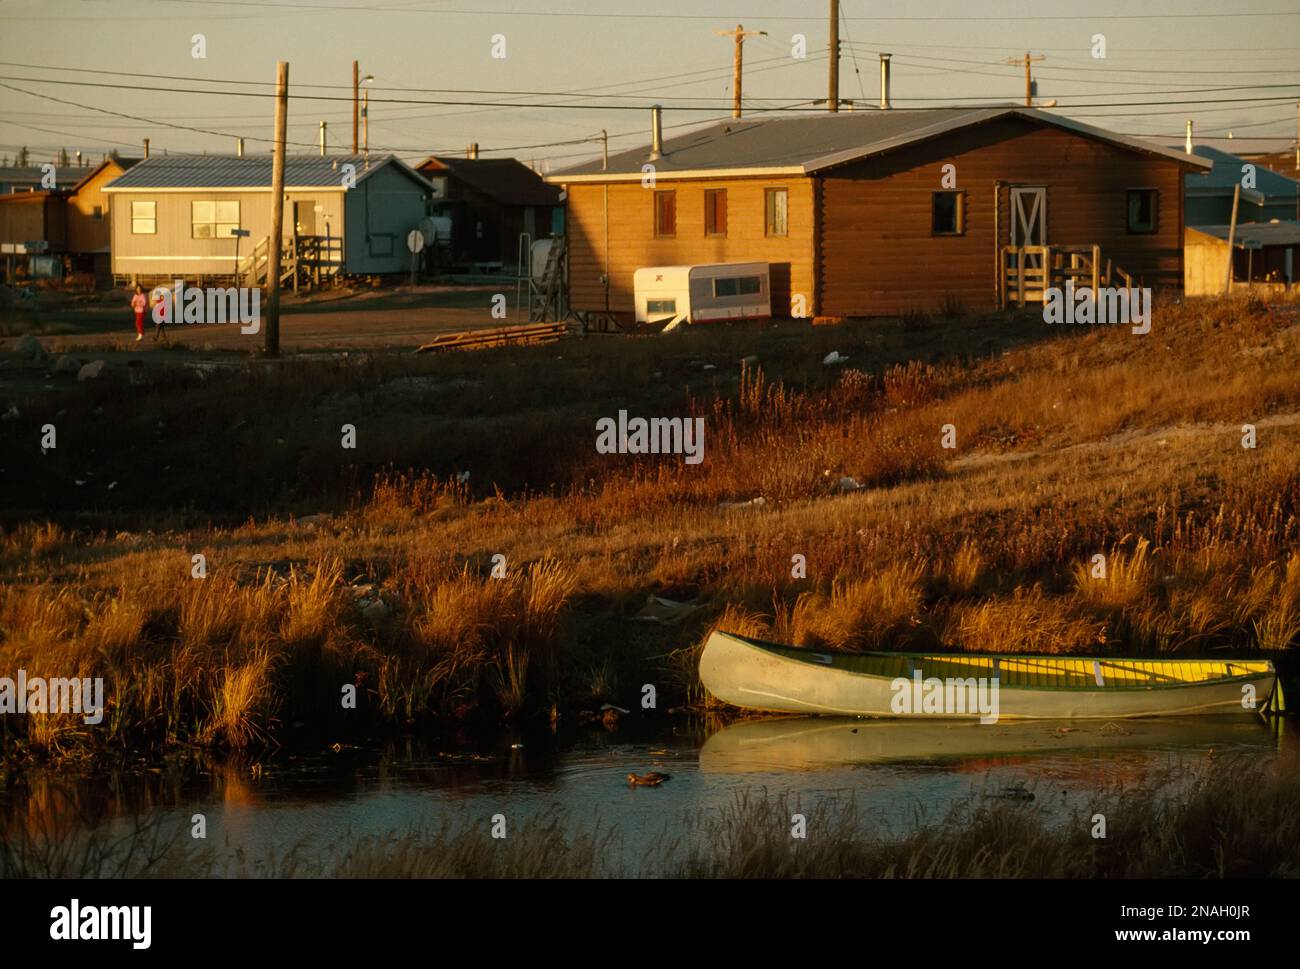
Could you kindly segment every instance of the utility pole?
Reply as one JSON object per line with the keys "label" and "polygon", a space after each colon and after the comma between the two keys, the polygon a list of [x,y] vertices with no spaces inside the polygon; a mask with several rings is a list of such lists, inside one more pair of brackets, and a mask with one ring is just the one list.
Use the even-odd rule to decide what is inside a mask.
{"label": "utility pole", "polygon": [[715,34],[722,36],[734,37],[733,91],[733,117],[739,119],[742,115],[741,101],[742,91],[743,43],[746,37],[753,36],[767,36],[767,31],[745,31],[742,25],[738,24],[734,31],[715,30]]}
{"label": "utility pole", "polygon": [[839,24],[839,0],[830,0],[829,21],[829,67],[828,110],[833,113],[838,112],[839,96],[839,61],[840,57]]}
{"label": "utility pole", "polygon": [[360,84],[359,63],[355,59],[352,63],[352,91],[353,95],[352,104],[352,154],[357,155],[359,144],[359,88]]}
{"label": "utility pole", "polygon": [[1015,57],[1006,59],[1003,63],[1017,65],[1023,62],[1025,73],[1025,107],[1033,107],[1033,86],[1031,70],[1031,63],[1045,60],[1047,55],[1037,55],[1033,56],[1027,51],[1022,58]]}
{"label": "utility pole", "polygon": [[279,308],[281,253],[283,228],[284,184],[289,66],[287,62],[278,62],[271,194],[272,200],[270,237],[268,246],[267,293],[267,316],[264,334],[264,352],[269,356],[277,356],[279,352]]}

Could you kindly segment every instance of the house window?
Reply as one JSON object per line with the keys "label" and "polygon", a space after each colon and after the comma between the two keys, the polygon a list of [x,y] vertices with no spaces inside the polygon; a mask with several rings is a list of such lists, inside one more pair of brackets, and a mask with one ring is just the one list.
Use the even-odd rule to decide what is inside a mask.
{"label": "house window", "polygon": [[725,237],[727,233],[727,193],[725,189],[705,190],[704,197],[705,219],[705,236],[720,236]]}
{"label": "house window", "polygon": [[932,235],[959,235],[963,233],[964,213],[964,194],[959,191],[937,191],[932,194]]}
{"label": "house window", "polygon": [[156,203],[152,201],[131,201],[131,227],[132,234],[156,234]]}
{"label": "house window", "polygon": [[761,291],[761,282],[758,276],[715,278],[713,282],[714,297],[731,297],[756,294]]}
{"label": "house window", "polygon": [[659,191],[654,193],[655,215],[655,235],[661,237],[674,237],[676,230],[676,191]]}
{"label": "house window", "polygon": [[98,221],[102,221],[103,217],[103,210],[101,206],[94,206],[92,210],[92,218]]}
{"label": "house window", "polygon": [[240,227],[240,203],[236,201],[192,201],[191,206],[192,239],[232,238],[232,230]]}
{"label": "house window", "polygon": [[1127,229],[1129,233],[1154,233],[1157,227],[1158,193],[1156,189],[1130,189],[1127,193]]}
{"label": "house window", "polygon": [[784,188],[767,188],[765,192],[765,236],[788,236],[788,190]]}

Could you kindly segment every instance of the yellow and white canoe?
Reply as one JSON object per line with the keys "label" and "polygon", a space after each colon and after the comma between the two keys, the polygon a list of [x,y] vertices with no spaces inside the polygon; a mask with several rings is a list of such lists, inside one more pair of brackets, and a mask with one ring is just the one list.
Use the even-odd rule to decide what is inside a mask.
{"label": "yellow and white canoe", "polygon": [[700,659],[700,677],[705,688],[716,698],[738,707],[758,711],[867,717],[920,717],[944,719],[976,719],[986,723],[1007,719],[1108,719],[1282,711],[1283,701],[1274,666],[1269,660],[1159,660],[993,654],[950,655],[940,654],[826,651],[778,645],[715,630],[706,643]]}

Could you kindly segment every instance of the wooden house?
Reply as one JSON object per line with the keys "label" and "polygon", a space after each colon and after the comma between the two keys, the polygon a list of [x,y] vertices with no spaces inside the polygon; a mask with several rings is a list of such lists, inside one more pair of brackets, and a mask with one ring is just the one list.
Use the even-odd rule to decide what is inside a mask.
{"label": "wooden house", "polygon": [[431,156],[416,167],[433,185],[429,214],[450,217],[452,227],[448,262],[460,268],[496,271],[516,269],[520,254],[520,236],[526,234],[531,242],[563,233],[563,208],[558,187],[550,185],[532,170],[513,158],[486,159]]}
{"label": "wooden house", "polygon": [[566,188],[570,305],[579,312],[626,314],[633,310],[633,274],[638,267],[760,261],[770,263],[773,312],[790,305],[796,315],[869,316],[952,308],[979,311],[1004,305],[1010,297],[1036,299],[1066,271],[1104,283],[1182,286],[1183,174],[1209,168],[1211,162],[1032,108],[1003,108],[864,111],[726,121],[664,141],[654,133],[651,145],[554,173],[547,180]]}
{"label": "wooden house", "polygon": [[[119,277],[154,279],[191,278],[240,274],[260,282],[264,276],[273,215],[271,158],[264,156],[155,156],[141,162],[103,189],[112,200],[112,272]],[[381,274],[409,271],[411,258],[406,241],[408,233],[420,226],[431,185],[396,156],[367,161],[363,156],[300,156],[285,159],[282,265],[289,274],[310,264],[318,273]],[[250,233],[245,239],[234,236],[236,228]]]}

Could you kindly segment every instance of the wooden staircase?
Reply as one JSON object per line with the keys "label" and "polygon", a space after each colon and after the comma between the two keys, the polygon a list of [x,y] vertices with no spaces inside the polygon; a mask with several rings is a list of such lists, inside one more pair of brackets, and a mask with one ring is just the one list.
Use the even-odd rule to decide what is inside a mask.
{"label": "wooden staircase", "polygon": [[[301,282],[318,287],[323,280],[340,272],[342,267],[342,238],[338,236],[301,236],[285,237],[281,253],[280,286],[292,285],[296,292]],[[239,282],[255,286],[264,286],[268,280],[270,240],[268,236],[262,238],[248,255],[242,258],[237,266]]]}
{"label": "wooden staircase", "polygon": [[[1002,246],[998,282],[1001,307],[1005,309],[1013,302],[1022,308],[1027,303],[1046,303],[1048,289],[1063,288],[1072,279],[1076,290],[1090,289],[1095,293],[1100,287],[1134,288],[1136,278],[1108,258],[1103,263],[1100,245]],[[1135,285],[1142,285],[1139,278]]]}

